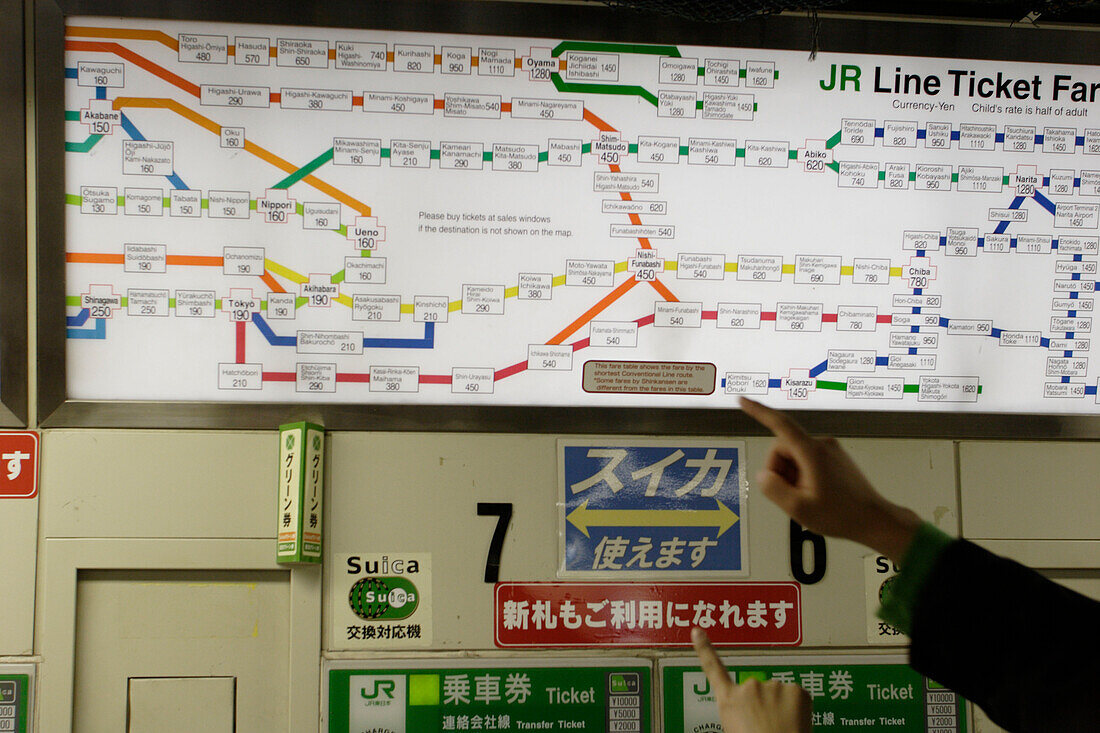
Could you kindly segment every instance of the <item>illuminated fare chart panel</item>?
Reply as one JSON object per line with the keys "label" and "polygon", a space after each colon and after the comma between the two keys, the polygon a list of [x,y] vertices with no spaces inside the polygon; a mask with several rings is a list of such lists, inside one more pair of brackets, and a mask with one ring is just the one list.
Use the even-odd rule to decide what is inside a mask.
{"label": "illuminated fare chart panel", "polygon": [[845,54],[821,54],[713,47],[628,45],[555,39],[71,18],[66,31],[66,271],[68,394],[76,399],[617,406],[731,407],[739,394],[808,409],[1095,413],[1099,402],[1091,336],[1100,234],[1100,75],[1095,67]]}

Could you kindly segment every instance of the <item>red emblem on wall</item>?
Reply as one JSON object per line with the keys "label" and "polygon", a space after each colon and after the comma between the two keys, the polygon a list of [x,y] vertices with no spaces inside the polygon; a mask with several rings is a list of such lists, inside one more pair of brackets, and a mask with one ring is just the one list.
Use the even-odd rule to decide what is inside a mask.
{"label": "red emblem on wall", "polygon": [[39,439],[37,433],[30,431],[0,431],[0,498],[34,498],[38,492],[38,469]]}

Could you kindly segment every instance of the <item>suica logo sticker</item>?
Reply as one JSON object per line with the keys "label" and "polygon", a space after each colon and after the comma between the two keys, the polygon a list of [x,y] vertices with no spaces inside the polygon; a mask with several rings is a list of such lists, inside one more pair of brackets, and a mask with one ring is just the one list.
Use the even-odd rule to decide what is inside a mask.
{"label": "suica logo sticker", "polygon": [[366,577],[358,580],[352,587],[349,593],[349,606],[356,616],[364,620],[398,620],[407,618],[415,612],[419,602],[419,593],[415,585],[405,577]]}

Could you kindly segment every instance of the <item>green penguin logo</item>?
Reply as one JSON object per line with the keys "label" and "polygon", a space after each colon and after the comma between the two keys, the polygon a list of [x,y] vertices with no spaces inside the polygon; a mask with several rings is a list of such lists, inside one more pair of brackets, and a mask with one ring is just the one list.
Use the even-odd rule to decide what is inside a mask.
{"label": "green penguin logo", "polygon": [[404,577],[365,577],[358,580],[351,588],[348,599],[351,610],[361,619],[370,621],[403,619],[411,616],[418,606],[419,594],[414,584]]}
{"label": "green penguin logo", "polygon": [[892,586],[895,581],[897,576],[892,576],[883,581],[878,592],[880,606],[886,604],[886,598],[890,595]]}

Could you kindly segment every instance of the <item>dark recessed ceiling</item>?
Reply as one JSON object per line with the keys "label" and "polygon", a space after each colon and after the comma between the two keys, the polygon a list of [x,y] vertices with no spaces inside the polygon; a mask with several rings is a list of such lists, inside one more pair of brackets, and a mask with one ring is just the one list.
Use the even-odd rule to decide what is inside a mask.
{"label": "dark recessed ceiling", "polygon": [[705,21],[728,21],[769,13],[815,9],[822,12],[883,15],[887,16],[982,20],[1004,22],[1019,22],[1029,18],[1039,26],[1045,23],[1100,25],[1100,0],[966,0],[946,2],[886,2],[867,0],[588,0],[602,4],[661,13]]}

